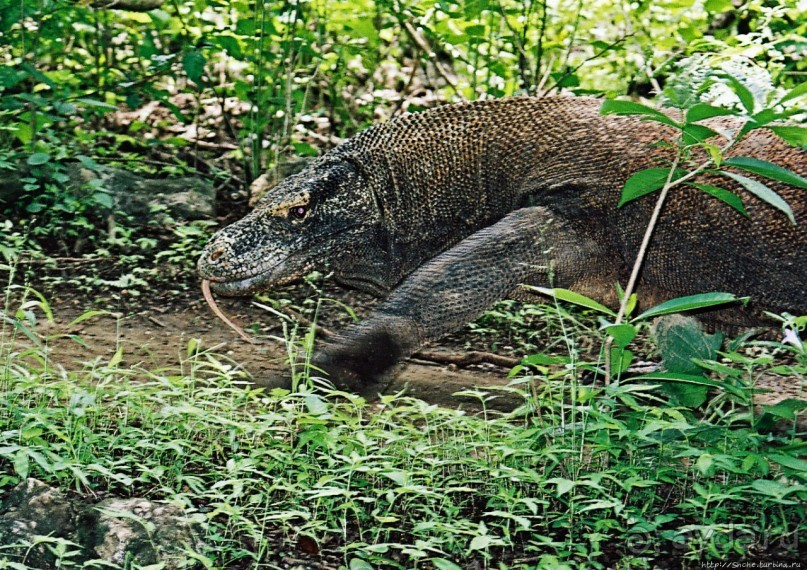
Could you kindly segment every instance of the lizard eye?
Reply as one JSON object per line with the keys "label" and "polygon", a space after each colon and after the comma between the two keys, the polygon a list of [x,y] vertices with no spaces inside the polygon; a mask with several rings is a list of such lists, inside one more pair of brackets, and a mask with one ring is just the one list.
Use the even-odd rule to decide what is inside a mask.
{"label": "lizard eye", "polygon": [[301,220],[305,218],[308,212],[308,208],[305,206],[295,206],[290,209],[288,214],[288,218],[293,221],[297,221]]}

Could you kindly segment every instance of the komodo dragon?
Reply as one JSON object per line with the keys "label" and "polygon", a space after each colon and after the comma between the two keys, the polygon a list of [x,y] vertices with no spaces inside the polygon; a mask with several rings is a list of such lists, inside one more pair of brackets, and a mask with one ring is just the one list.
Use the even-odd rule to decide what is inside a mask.
{"label": "komodo dragon", "polygon": [[[655,201],[652,196],[616,208],[625,179],[643,168],[670,165],[671,151],[655,142],[674,134],[669,128],[632,117],[599,115],[600,101],[581,98],[516,98],[460,103],[397,118],[365,130],[270,190],[248,216],[216,233],[199,261],[199,272],[216,293],[229,296],[247,295],[301,278],[316,267],[328,267],[342,284],[386,298],[368,319],[352,327],[316,356],[313,363],[328,373],[338,386],[370,394],[398,361],[425,344],[467,324],[495,302],[530,284],[570,288],[611,305],[616,304],[615,283],[625,281]],[[746,311],[751,323],[765,310],[807,314],[807,191],[766,180],[792,207],[797,225],[726,178],[699,179],[736,191],[746,203],[749,219],[697,189],[682,186],[671,193],[655,233],[640,280],[639,298],[647,304],[687,294],[723,290],[752,297],[755,311]],[[769,131],[759,129],[735,146],[731,153],[771,161],[804,176],[807,153],[784,143]],[[739,123],[721,119],[707,123],[715,129],[737,128]]]}

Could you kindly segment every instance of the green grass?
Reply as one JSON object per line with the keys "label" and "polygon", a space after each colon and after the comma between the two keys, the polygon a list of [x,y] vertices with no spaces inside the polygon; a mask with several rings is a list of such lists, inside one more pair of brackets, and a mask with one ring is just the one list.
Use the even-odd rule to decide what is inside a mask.
{"label": "green grass", "polygon": [[[797,436],[795,419],[786,420],[779,431],[769,430],[772,418],[793,417],[793,407],[768,410],[766,423],[724,391],[699,411],[668,406],[654,387],[620,381],[604,387],[583,386],[576,380],[585,362],[539,359],[516,375],[508,391],[522,394],[524,405],[510,415],[487,411],[474,415],[392,395],[373,405],[348,394],[271,391],[253,388],[237,365],[191,341],[180,372],[120,368],[121,354],[88,362],[82,370],[69,371],[51,364],[44,345],[37,347],[33,313],[48,306],[41,299],[25,302],[25,310],[3,314],[0,428],[0,496],[26,477],[35,477],[66,490],[165,500],[181,506],[200,526],[207,549],[197,555],[210,568],[272,567],[305,536],[325,552],[336,553],[345,568],[465,568],[475,563],[489,568],[653,568],[671,558],[685,564],[743,556],[760,549],[768,558],[791,554],[805,540],[807,483],[804,440]],[[739,372],[732,381],[750,398],[749,382],[763,369],[781,365],[771,358],[752,364],[737,358],[726,367]],[[803,383],[803,364],[791,363],[787,370]],[[497,394],[477,392],[481,404]]]}

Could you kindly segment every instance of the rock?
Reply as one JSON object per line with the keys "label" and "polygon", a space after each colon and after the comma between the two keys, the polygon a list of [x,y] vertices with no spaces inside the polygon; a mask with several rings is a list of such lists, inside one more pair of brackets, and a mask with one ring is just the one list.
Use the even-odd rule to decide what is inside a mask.
{"label": "rock", "polygon": [[[197,567],[189,551],[200,552],[204,546],[196,534],[196,529],[179,507],[140,498],[108,499],[92,504],[70,499],[61,492],[35,479],[29,479],[14,488],[0,505],[0,560],[24,563],[27,567],[49,570],[63,567],[65,559],[77,564],[93,559],[128,568],[133,562],[140,566],[157,564],[164,570]],[[48,547],[60,543],[66,546],[62,559],[58,559]]]}
{"label": "rock", "polygon": [[212,218],[215,214],[215,189],[209,181],[201,178],[189,177],[154,179],[145,178],[131,172],[99,166],[96,172],[82,167],[78,173],[79,179],[86,184],[94,178],[100,179],[102,190],[111,196],[115,211],[122,211],[131,218],[130,224],[144,224],[157,212],[165,212],[172,217],[190,220]]}
{"label": "rock", "polygon": [[54,489],[35,479],[30,478],[15,487],[0,507],[0,543],[3,547],[2,554],[10,559],[22,561],[29,566],[35,568],[54,568],[57,560],[44,543],[30,547],[43,537],[70,540],[76,528],[76,513],[71,503],[61,491]]}
{"label": "rock", "polygon": [[117,564],[135,562],[140,565],[162,564],[165,570],[188,568],[187,550],[197,550],[202,546],[194,533],[192,524],[186,519],[182,510],[174,505],[153,502],[142,498],[108,499],[86,509],[80,519],[80,537],[93,556]]}
{"label": "rock", "polygon": [[[145,225],[155,219],[160,222],[167,215],[175,219],[195,220],[213,218],[215,214],[216,190],[208,180],[197,177],[185,177],[152,179],[127,171],[96,164],[91,170],[76,161],[63,165],[62,174],[67,175],[66,190],[79,200],[95,204],[95,213],[106,216],[119,212],[127,214],[129,218],[125,224],[131,226]],[[15,172],[0,173],[0,210],[17,201],[27,202],[31,199],[26,194],[21,179],[31,175],[30,167],[22,166]]]}

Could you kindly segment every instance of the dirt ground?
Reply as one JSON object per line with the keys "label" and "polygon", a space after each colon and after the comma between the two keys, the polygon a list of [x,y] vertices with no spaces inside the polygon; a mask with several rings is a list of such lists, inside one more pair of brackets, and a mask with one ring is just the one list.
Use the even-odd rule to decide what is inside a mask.
{"label": "dirt ground", "polygon": [[[201,347],[228,359],[245,371],[257,385],[269,387],[283,386],[288,378],[287,350],[280,317],[262,308],[253,299],[217,299],[220,308],[237,323],[259,331],[251,336],[256,344],[246,342],[214,315],[200,294],[168,299],[163,295],[144,296],[136,303],[98,303],[75,291],[67,289],[46,294],[55,322],[49,323],[39,311],[36,332],[45,337],[51,362],[70,370],[78,370],[97,358],[107,362],[121,346],[123,357],[120,367],[179,373],[187,359],[188,342],[192,339],[201,340]],[[479,401],[474,398],[454,395],[457,391],[508,385],[507,368],[486,363],[460,368],[452,364],[439,363],[411,358],[384,392],[391,393],[403,392],[430,402],[453,407],[462,406],[476,407]],[[349,315],[337,306],[323,304],[319,321],[327,331],[337,330],[350,321]],[[359,314],[367,314],[374,303],[372,299],[334,287],[326,296],[340,296],[340,301],[359,308]],[[430,354],[450,357],[464,356],[462,336],[449,338],[446,345],[430,347]],[[514,408],[521,401],[513,395],[499,394],[493,407],[505,410]],[[102,306],[105,312],[74,324],[74,320],[89,311],[99,311]],[[306,297],[299,287],[289,292],[289,296]],[[25,343],[26,339],[19,334],[15,342]]]}
{"label": "dirt ground", "polygon": [[[202,347],[227,358],[246,372],[256,384],[269,387],[282,386],[288,377],[287,351],[280,317],[262,308],[253,299],[218,299],[220,308],[236,322],[258,332],[254,337],[258,344],[248,344],[212,313],[200,294],[192,291],[180,296],[144,293],[134,302],[107,302],[102,305],[118,316],[99,315],[72,325],[74,319],[88,311],[99,309],[99,302],[70,289],[59,289],[47,294],[55,319],[51,324],[41,318],[36,331],[46,336],[52,361],[70,370],[77,370],[97,358],[108,360],[122,346],[124,367],[178,373],[187,359],[187,347],[191,339],[200,339]],[[409,360],[386,390],[386,394],[404,391],[408,394],[442,406],[479,408],[479,400],[469,396],[456,395],[459,391],[478,388],[494,396],[488,407],[509,411],[521,403],[519,397],[494,389],[508,385],[508,367],[485,363],[463,366],[414,358]],[[759,404],[771,404],[787,398],[804,398],[806,388],[795,379],[770,375],[762,378],[758,387],[767,391],[760,394],[757,400]],[[461,332],[428,349],[432,356],[460,357],[472,350],[484,351],[489,348],[468,332]],[[370,313],[375,300],[328,284],[323,295],[355,308],[359,316]],[[351,320],[349,315],[335,303],[321,303],[319,322],[325,330],[338,330]],[[285,291],[286,295],[299,301],[299,307],[310,294],[302,285]],[[506,358],[515,361],[520,355],[505,346]],[[82,339],[83,343],[76,342],[69,334]]]}

